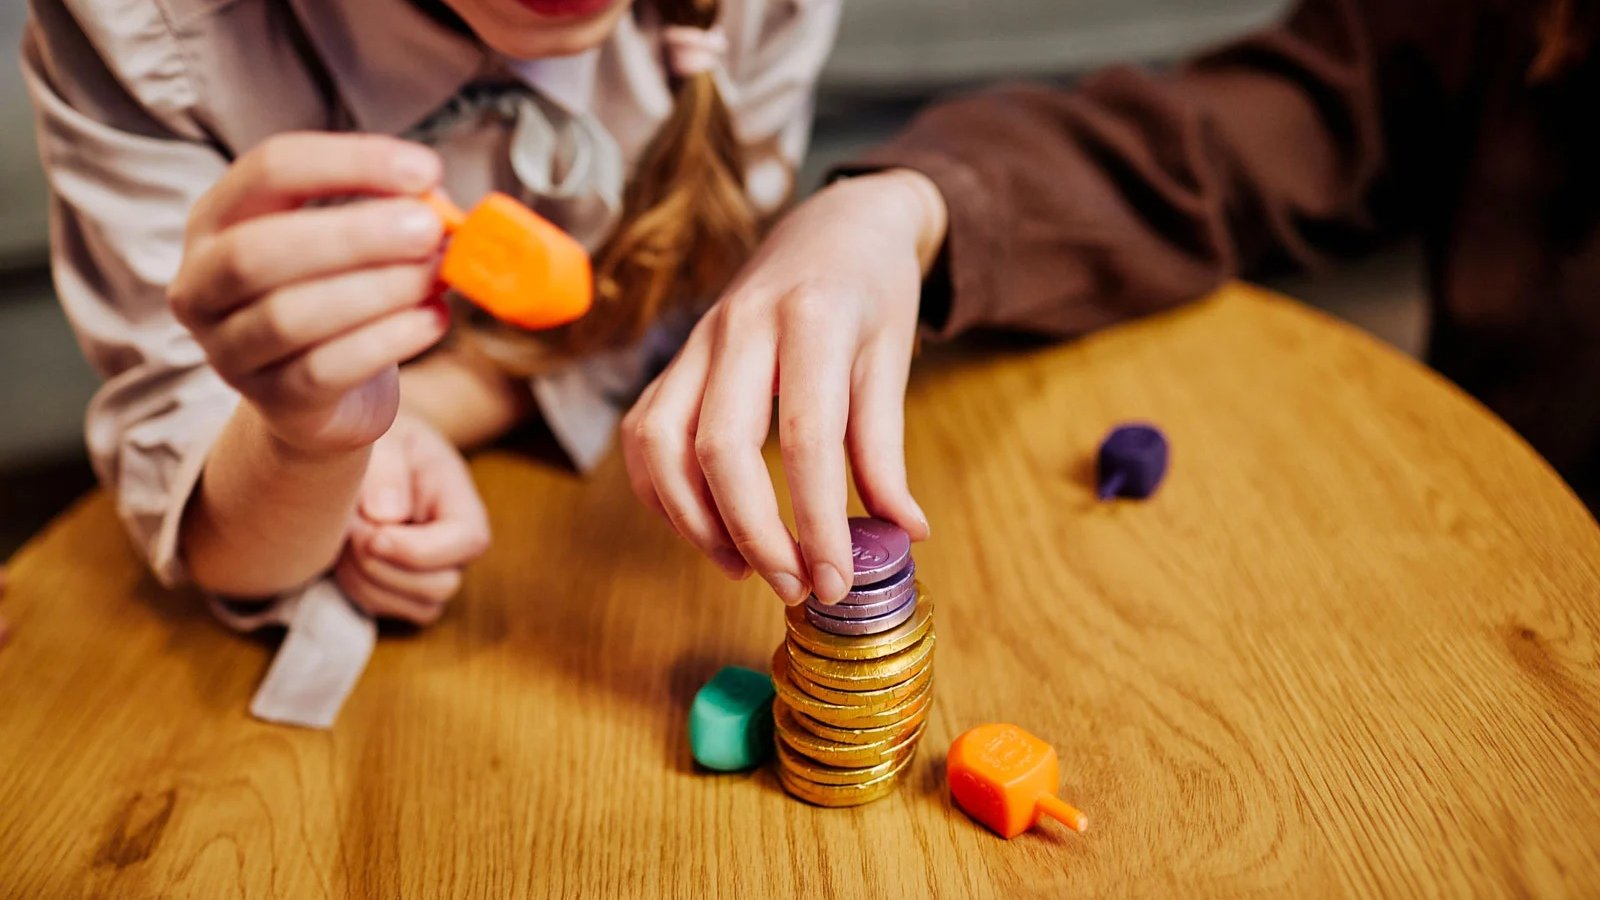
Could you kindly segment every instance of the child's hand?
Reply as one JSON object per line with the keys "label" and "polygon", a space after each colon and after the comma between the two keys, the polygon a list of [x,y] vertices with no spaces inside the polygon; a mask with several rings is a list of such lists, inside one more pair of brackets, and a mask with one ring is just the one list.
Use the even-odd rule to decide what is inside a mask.
{"label": "child's hand", "polygon": [[[396,139],[369,135],[300,133],[275,136],[238,159],[190,213],[182,265],[168,292],[174,313],[203,347],[213,368],[258,410],[275,436],[294,448],[310,452],[345,450],[367,445],[388,429],[398,407],[397,366],[443,337],[449,324],[442,303],[425,303],[434,292],[434,259],[442,237],[442,223],[430,209],[413,198],[437,184],[441,165],[433,150]],[[383,198],[307,209],[306,202],[355,194]]]}
{"label": "child's hand", "polygon": [[334,572],[336,580],[352,600],[372,615],[428,625],[437,620],[460,586],[463,567],[481,556],[489,545],[490,532],[484,508],[461,454],[428,424],[413,416],[401,413],[390,430],[374,446],[348,542]]}
{"label": "child's hand", "polygon": [[[679,532],[735,579],[755,569],[789,605],[800,602],[812,590],[825,602],[835,602],[848,592],[853,565],[847,518],[846,449],[862,500],[871,513],[896,523],[921,540],[929,527],[907,484],[903,446],[903,400],[918,318],[921,279],[943,239],[945,207],[936,187],[921,174],[896,171],[837,183],[798,208],[781,223],[733,285],[698,325],[676,360],[644,393],[622,424],[623,446],[633,488],[643,502],[665,515]],[[783,523],[761,451],[769,430],[774,392],[778,397],[780,443],[799,535],[798,547]]]}

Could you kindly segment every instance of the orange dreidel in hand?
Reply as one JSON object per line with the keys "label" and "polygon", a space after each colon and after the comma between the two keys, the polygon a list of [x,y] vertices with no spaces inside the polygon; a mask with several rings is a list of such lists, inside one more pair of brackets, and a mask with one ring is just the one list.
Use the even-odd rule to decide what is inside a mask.
{"label": "orange dreidel in hand", "polygon": [[504,193],[492,192],[467,214],[441,193],[435,190],[421,198],[440,216],[451,239],[440,264],[439,279],[498,319],[533,331],[567,324],[586,314],[593,303],[593,280],[590,258],[582,245],[558,227]]}
{"label": "orange dreidel in hand", "polygon": [[1033,828],[1042,816],[1054,818],[1081,833],[1087,826],[1087,816],[1058,798],[1059,760],[1055,748],[1013,724],[984,724],[965,732],[952,743],[947,759],[947,777],[953,798],[966,812],[1007,840]]}

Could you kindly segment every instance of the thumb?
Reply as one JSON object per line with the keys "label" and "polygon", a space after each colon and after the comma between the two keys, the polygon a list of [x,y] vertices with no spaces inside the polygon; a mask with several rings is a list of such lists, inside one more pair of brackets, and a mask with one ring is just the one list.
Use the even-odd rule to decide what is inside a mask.
{"label": "thumb", "polygon": [[374,447],[360,491],[360,512],[370,521],[378,524],[407,522],[411,519],[414,511],[410,466],[405,454],[395,444],[381,441]]}

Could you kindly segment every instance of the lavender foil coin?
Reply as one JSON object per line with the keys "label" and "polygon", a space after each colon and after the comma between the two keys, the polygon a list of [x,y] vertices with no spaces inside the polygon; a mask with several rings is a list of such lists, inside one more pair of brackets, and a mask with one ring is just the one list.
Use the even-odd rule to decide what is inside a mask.
{"label": "lavender foil coin", "polygon": [[897,610],[906,603],[913,602],[916,596],[915,587],[911,586],[906,590],[893,594],[878,602],[864,605],[847,605],[841,604],[830,607],[820,603],[814,598],[809,598],[806,604],[807,609],[829,618],[855,620],[874,618],[886,615]]}
{"label": "lavender foil coin", "polygon": [[910,563],[910,539],[905,531],[884,520],[867,517],[857,517],[849,519],[854,569],[853,585],[860,587],[874,584],[896,574]]}
{"label": "lavender foil coin", "polygon": [[[840,601],[840,605],[870,605],[878,603],[886,598],[909,590],[915,581],[916,566],[914,560],[908,560],[906,566],[886,579],[871,584],[859,585],[851,591]],[[821,611],[828,611],[830,607],[818,606]],[[843,615],[839,613],[828,612],[832,615]]]}
{"label": "lavender foil coin", "polygon": [[809,597],[806,602],[809,608],[830,617],[851,619],[868,618],[886,614],[896,609],[915,592],[915,565],[912,564],[890,579],[864,590],[852,591],[838,604],[831,606],[821,603],[814,595]]}
{"label": "lavender foil coin", "polygon": [[900,607],[886,614],[869,618],[845,619],[819,613],[808,604],[804,610],[805,615],[812,625],[823,631],[838,635],[868,635],[888,631],[908,620],[915,613],[917,605],[914,590],[905,600]]}

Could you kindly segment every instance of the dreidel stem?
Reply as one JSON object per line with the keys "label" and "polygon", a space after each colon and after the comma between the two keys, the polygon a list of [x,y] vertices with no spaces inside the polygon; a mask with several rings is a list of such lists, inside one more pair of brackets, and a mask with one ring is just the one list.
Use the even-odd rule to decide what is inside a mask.
{"label": "dreidel stem", "polygon": [[1125,473],[1119,471],[1112,474],[1103,482],[1098,491],[1098,499],[1103,502],[1109,500],[1120,492],[1126,479]]}
{"label": "dreidel stem", "polygon": [[441,218],[446,233],[453,233],[466,221],[466,214],[441,191],[436,189],[430,191],[419,199],[431,208]]}
{"label": "dreidel stem", "polygon": [[1042,793],[1037,800],[1037,810],[1041,813],[1059,821],[1076,832],[1082,832],[1086,830],[1088,823],[1087,815],[1056,796]]}

